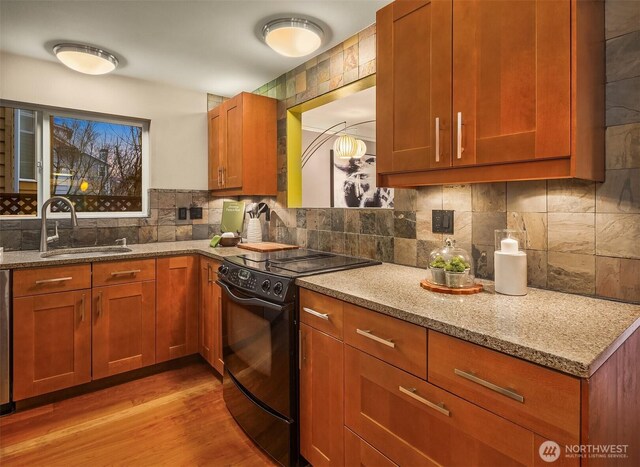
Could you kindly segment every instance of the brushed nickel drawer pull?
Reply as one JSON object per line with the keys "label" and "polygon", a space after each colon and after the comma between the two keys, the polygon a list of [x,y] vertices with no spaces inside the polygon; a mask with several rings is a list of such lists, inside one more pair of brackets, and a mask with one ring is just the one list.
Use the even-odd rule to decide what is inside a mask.
{"label": "brushed nickel drawer pull", "polygon": [[141,272],[140,268],[135,270],[118,271],[112,272],[111,271],[111,276],[130,275],[134,275]]}
{"label": "brushed nickel drawer pull", "polygon": [[462,146],[463,142],[462,133],[463,129],[462,116],[462,112],[458,112],[457,115],[457,159],[461,159],[462,157],[462,153],[464,152],[464,148]]}
{"label": "brushed nickel drawer pull", "polygon": [[459,376],[496,392],[524,404],[524,397],[517,393],[508,389],[501,387],[483,379],[479,378],[472,374],[458,369],[454,369],[454,373]]}
{"label": "brushed nickel drawer pull", "polygon": [[402,386],[399,386],[399,391],[437,411],[446,416],[450,418],[450,411],[445,408],[443,404],[438,405],[418,395],[416,388],[406,388]]}
{"label": "brushed nickel drawer pull", "polygon": [[314,316],[327,321],[330,319],[329,314],[321,313],[309,308],[305,307],[303,307],[303,311]]}
{"label": "brushed nickel drawer pull", "polygon": [[74,278],[70,276],[68,277],[54,278],[50,279],[36,280],[35,283],[37,285],[52,283],[62,282],[69,281],[73,279]]}
{"label": "brushed nickel drawer pull", "polygon": [[361,335],[368,338],[385,345],[391,348],[395,348],[395,344],[392,340],[379,337],[371,333],[371,331],[369,330],[356,329],[357,334]]}
{"label": "brushed nickel drawer pull", "polygon": [[435,160],[436,162],[440,162],[440,118],[436,116],[435,121]]}

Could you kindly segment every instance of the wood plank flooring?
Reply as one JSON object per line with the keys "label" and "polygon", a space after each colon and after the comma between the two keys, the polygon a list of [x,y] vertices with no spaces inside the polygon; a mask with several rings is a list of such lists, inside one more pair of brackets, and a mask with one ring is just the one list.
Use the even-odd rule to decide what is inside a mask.
{"label": "wood plank flooring", "polygon": [[0,419],[0,463],[3,467],[20,465],[39,466],[105,466],[109,465],[154,466],[193,466],[274,466],[272,462],[244,433],[235,423],[226,408],[222,396],[222,385],[207,365],[202,363],[191,363],[186,366],[59,402],[16,413]]}

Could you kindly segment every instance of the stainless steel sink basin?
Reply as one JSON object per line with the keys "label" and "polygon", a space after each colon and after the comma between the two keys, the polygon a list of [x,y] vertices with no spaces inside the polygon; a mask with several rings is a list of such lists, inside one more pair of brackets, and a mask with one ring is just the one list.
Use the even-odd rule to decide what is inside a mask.
{"label": "stainless steel sink basin", "polygon": [[73,248],[52,250],[40,254],[42,258],[58,257],[56,258],[71,258],[81,256],[102,256],[114,254],[124,253],[132,251],[131,248],[120,246],[104,246],[100,247]]}

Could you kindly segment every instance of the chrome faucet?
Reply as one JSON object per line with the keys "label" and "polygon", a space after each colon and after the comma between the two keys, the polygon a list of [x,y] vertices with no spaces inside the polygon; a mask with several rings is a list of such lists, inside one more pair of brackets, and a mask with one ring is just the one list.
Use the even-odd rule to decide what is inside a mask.
{"label": "chrome faucet", "polygon": [[77,217],[74,205],[72,203],[69,199],[61,196],[54,196],[45,201],[42,207],[41,230],[40,252],[47,252],[49,243],[59,239],[57,221],[55,228],[55,234],[52,236],[47,236],[47,228],[46,224],[47,218],[47,210],[50,205],[55,202],[62,202],[70,207],[71,222],[73,227],[77,227]]}

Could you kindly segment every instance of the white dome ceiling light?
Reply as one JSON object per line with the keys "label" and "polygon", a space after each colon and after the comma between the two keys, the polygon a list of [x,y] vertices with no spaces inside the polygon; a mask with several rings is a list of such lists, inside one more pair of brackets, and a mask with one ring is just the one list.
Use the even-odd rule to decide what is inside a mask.
{"label": "white dome ceiling light", "polygon": [[288,57],[302,57],[310,54],[315,51],[321,46],[324,32],[320,26],[308,20],[300,18],[281,18],[269,22],[264,26],[262,31],[264,40],[268,46],[281,55]]}
{"label": "white dome ceiling light", "polygon": [[101,49],[81,44],[65,43],[54,46],[53,51],[57,58],[65,65],[71,69],[85,74],[96,75],[106,74],[114,70],[118,65],[118,59],[111,53]]}

